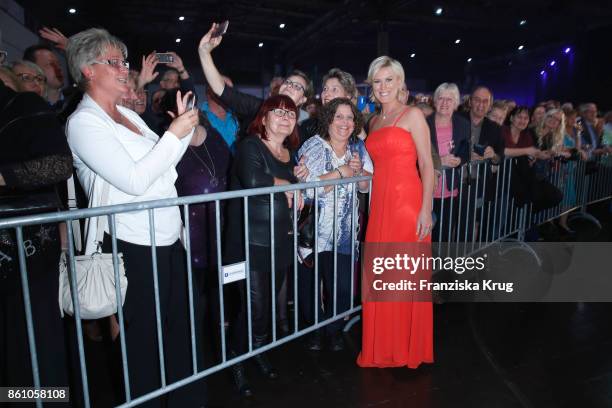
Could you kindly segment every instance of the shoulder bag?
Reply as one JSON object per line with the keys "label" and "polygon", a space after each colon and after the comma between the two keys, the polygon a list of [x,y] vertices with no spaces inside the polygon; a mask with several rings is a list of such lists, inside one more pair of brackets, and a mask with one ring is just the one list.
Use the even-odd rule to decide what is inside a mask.
{"label": "shoulder bag", "polygon": [[[96,240],[98,244],[98,250],[92,254],[75,257],[75,268],[72,272],[76,274],[76,286],[81,319],[98,319],[112,315],[117,312],[117,304],[115,280],[115,272],[113,264],[113,255],[101,252],[103,238],[107,220],[106,216],[99,216],[97,220],[97,229]],[[59,303],[61,314],[74,315],[74,308],[72,300],[71,284],[69,270],[71,270],[70,261],[63,252],[59,264],[60,271],[59,278]],[[122,304],[124,304],[128,284],[123,259],[122,253],[117,253]],[[101,207],[108,204],[109,184],[105,181],[102,193]]]}

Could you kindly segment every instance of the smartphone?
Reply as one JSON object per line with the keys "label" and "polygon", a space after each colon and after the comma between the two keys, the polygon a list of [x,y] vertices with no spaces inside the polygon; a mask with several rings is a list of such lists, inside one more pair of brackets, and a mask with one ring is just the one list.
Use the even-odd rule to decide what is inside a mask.
{"label": "smartphone", "polygon": [[485,145],[477,144],[476,143],[473,147],[474,152],[480,156],[484,156],[484,154],[486,147]]}
{"label": "smartphone", "polygon": [[214,30],[210,38],[215,38],[223,35],[226,33],[228,28],[229,22],[228,20],[225,21],[219,24],[215,31]]}
{"label": "smartphone", "polygon": [[196,95],[194,94],[192,94],[189,99],[187,103],[187,110],[193,110],[196,106]]}
{"label": "smartphone", "polygon": [[174,58],[172,54],[168,53],[156,53],[156,57],[157,57],[159,63],[172,63],[174,62]]}

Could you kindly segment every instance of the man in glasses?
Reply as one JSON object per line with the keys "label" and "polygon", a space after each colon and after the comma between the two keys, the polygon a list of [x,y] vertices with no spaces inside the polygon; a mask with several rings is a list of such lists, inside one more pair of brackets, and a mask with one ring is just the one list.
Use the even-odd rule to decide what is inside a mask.
{"label": "man in glasses", "polygon": [[[250,124],[256,115],[263,101],[263,100],[254,96],[243,93],[230,86],[226,86],[222,76],[217,69],[211,55],[212,50],[220,44],[222,36],[213,37],[213,30],[218,26],[214,23],[209,32],[204,35],[200,42],[198,50],[203,71],[209,86],[214,94],[236,114],[241,122],[241,135],[245,134],[246,127]],[[278,94],[289,96],[299,108],[304,104],[309,97],[313,95],[313,87],[312,82],[304,72],[294,69],[279,87]]]}
{"label": "man in glasses", "polygon": [[25,92],[33,92],[45,99],[46,93],[46,78],[41,68],[32,62],[20,60],[11,64],[11,68],[13,72],[19,80],[21,89]]}

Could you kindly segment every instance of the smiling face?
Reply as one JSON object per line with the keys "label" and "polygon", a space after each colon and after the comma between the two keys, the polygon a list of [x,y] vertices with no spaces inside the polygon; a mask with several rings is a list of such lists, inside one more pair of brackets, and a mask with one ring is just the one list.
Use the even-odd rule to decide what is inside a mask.
{"label": "smiling face", "polygon": [[442,91],[437,97],[435,101],[436,113],[441,116],[446,117],[450,117],[453,113],[457,106],[457,102],[452,92],[450,91]]}
{"label": "smiling face", "polygon": [[268,139],[279,140],[283,140],[293,132],[297,119],[297,115],[295,111],[283,107],[279,107],[271,110],[263,117],[263,124],[266,130],[266,135]]}
{"label": "smiling face", "polygon": [[494,122],[500,125],[500,126],[504,124],[503,123],[505,119],[506,113],[505,109],[499,108],[492,108],[487,117]]}
{"label": "smiling face", "polygon": [[33,92],[43,97],[45,89],[46,78],[42,76],[35,70],[28,66],[19,64],[14,66],[13,71],[19,80],[21,85],[22,90],[26,92]]}
{"label": "smiling face", "polygon": [[329,126],[329,135],[331,140],[336,142],[343,143],[348,141],[354,131],[354,117],[352,109],[349,105],[344,104],[338,106],[334,115],[332,122]]}
{"label": "smiling face", "polygon": [[398,99],[398,95],[403,84],[400,80],[399,76],[395,73],[391,67],[382,67],[372,76],[372,87],[375,99],[382,104],[393,102]]}
{"label": "smiling face", "polygon": [[491,94],[487,89],[483,88],[479,88],[473,92],[470,98],[471,116],[475,119],[480,120],[485,117],[489,110],[492,102],[492,98]]}
{"label": "smiling face", "polygon": [[323,105],[325,105],[334,99],[338,98],[342,98],[349,97],[346,91],[337,78],[329,78],[325,83],[321,95],[321,100]]}
{"label": "smiling face", "polygon": [[[131,90],[128,84],[129,69],[121,64],[117,65],[111,65],[104,63],[96,63],[88,66],[88,73],[84,73],[90,80],[90,89],[112,95],[117,101]],[[105,62],[110,60],[123,61],[124,58],[122,52],[117,48],[108,46],[102,54],[98,57],[96,61]]]}
{"label": "smiling face", "polygon": [[544,127],[552,131],[556,131],[560,125],[562,121],[562,113],[560,112],[556,112],[545,116],[544,123]]}
{"label": "smiling face", "polygon": [[512,116],[510,120],[512,126],[520,131],[522,131],[527,128],[527,127],[529,123],[529,115],[527,111],[522,111]]}
{"label": "smiling face", "polygon": [[287,78],[280,86],[278,93],[281,95],[285,95],[291,98],[298,107],[306,101],[305,92],[307,85],[306,81],[300,76],[296,75],[292,75]]}

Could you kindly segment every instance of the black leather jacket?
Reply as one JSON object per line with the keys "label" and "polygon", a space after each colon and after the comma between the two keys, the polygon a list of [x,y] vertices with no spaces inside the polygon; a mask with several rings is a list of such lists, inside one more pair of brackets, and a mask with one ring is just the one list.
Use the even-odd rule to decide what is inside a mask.
{"label": "black leather jacket", "polygon": [[[298,182],[293,173],[294,162],[283,163],[274,157],[258,136],[250,136],[241,141],[238,145],[230,182],[230,189],[235,190],[274,186],[274,177],[287,180],[293,183]],[[269,194],[258,196],[249,197],[249,244],[270,247],[270,199]],[[226,259],[233,262],[243,259],[244,248],[243,199],[230,200],[228,212],[228,221]],[[289,208],[285,193],[277,193],[274,197],[274,211],[275,243],[276,253],[285,254],[290,252],[292,240],[288,240],[288,234],[292,226]]]}

